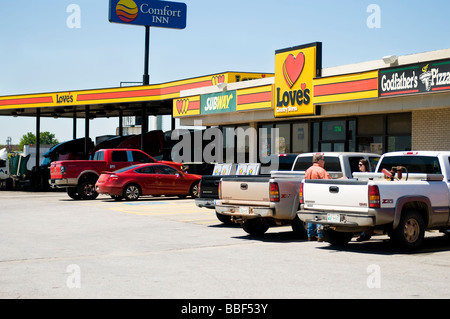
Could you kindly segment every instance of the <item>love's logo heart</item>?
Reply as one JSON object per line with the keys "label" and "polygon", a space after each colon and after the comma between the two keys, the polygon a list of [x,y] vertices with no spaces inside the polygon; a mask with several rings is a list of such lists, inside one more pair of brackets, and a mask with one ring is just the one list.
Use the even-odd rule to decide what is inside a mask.
{"label": "love's logo heart", "polygon": [[176,100],[176,107],[179,114],[183,114],[187,113],[187,111],[189,107],[189,100],[187,99]]}
{"label": "love's logo heart", "polygon": [[303,52],[300,52],[296,58],[293,54],[289,54],[283,64],[283,75],[286,82],[291,89],[300,76],[303,70],[305,62],[305,56]]}
{"label": "love's logo heart", "polygon": [[221,75],[217,76],[213,76],[211,80],[213,86],[218,84],[226,82],[225,81],[225,75]]}

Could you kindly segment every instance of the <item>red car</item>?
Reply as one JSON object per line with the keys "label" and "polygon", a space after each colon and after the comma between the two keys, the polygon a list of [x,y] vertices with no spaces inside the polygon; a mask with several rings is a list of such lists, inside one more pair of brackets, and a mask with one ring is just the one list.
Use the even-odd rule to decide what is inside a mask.
{"label": "red car", "polygon": [[157,163],[149,163],[131,166],[111,172],[103,172],[96,183],[95,188],[98,193],[103,194],[108,194],[113,198],[117,200],[124,198],[127,200],[137,200],[139,196],[150,195],[156,196],[165,195],[174,195],[182,197],[190,196],[194,197],[198,197],[199,189],[200,175],[188,174],[165,164]]}

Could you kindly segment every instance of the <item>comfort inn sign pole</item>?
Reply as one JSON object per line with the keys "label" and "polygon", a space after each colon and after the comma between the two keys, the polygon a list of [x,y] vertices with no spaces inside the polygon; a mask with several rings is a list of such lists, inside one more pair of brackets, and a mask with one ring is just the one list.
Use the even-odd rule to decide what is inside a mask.
{"label": "comfort inn sign pole", "polygon": [[115,23],[138,25],[146,26],[145,53],[145,61],[143,83],[144,85],[149,84],[148,64],[149,52],[149,45],[150,27],[157,27],[177,29],[183,29],[186,27],[187,13],[187,8],[186,4],[182,3],[154,0],[110,0],[109,17],[109,21]]}

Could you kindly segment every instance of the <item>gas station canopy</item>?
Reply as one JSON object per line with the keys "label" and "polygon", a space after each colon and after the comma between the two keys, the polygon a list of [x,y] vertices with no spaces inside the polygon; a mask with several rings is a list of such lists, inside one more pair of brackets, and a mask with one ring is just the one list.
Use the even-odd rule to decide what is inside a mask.
{"label": "gas station canopy", "polygon": [[[217,85],[221,83],[229,83],[242,81],[248,79],[255,79],[273,75],[262,73],[224,72],[222,73],[181,80],[160,84],[114,88],[58,92],[48,93],[28,94],[0,97],[0,116],[37,116],[46,117],[85,118],[87,113],[90,118],[98,118],[128,116],[141,116],[144,109],[146,115],[172,115],[173,99],[179,98],[180,91]],[[88,106],[89,112],[85,112]]]}

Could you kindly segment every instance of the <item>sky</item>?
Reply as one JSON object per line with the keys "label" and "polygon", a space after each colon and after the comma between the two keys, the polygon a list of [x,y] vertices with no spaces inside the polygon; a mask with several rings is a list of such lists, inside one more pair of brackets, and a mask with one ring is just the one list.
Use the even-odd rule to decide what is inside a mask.
{"label": "sky", "polygon": [[[187,26],[184,30],[150,28],[150,83],[153,84],[229,71],[274,73],[275,50],[320,41],[323,47],[322,64],[324,68],[380,59],[388,55],[405,55],[450,48],[449,23],[450,2],[446,0],[419,1],[415,0],[325,0],[319,1],[285,0],[272,1],[264,0],[179,0],[187,5]],[[145,27],[110,23],[108,19],[109,0],[1,0],[0,23],[0,96],[22,94],[119,87],[121,82],[141,81],[144,70]],[[0,116],[0,146],[10,136],[13,144],[18,144],[23,134],[35,131],[35,118],[7,117]],[[72,139],[72,119],[41,118],[41,131],[50,131],[60,142]],[[91,137],[115,133],[119,119],[96,119],[90,122]],[[77,138],[84,134],[84,120],[78,119]]]}

